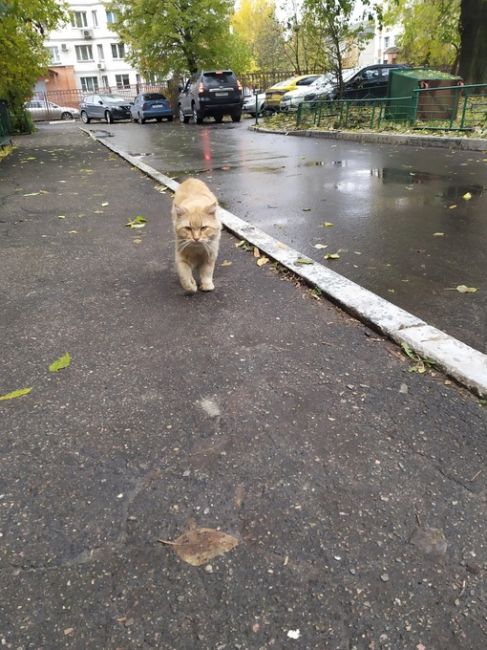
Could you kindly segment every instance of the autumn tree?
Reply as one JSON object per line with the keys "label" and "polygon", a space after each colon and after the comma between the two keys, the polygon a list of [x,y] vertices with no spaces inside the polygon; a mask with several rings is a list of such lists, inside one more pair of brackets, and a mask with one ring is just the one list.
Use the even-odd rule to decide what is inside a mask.
{"label": "autumn tree", "polygon": [[286,50],[287,56],[293,68],[298,75],[305,71],[323,71],[328,68],[329,60],[326,28],[321,22],[315,19],[315,15],[307,8],[300,5],[297,0],[292,0],[290,7],[291,11],[286,22],[287,26]]}
{"label": "autumn tree", "polygon": [[55,0],[6,0],[0,4],[0,98],[7,100],[12,118],[14,130],[21,131],[29,130],[31,126],[23,108],[24,102],[31,97],[35,83],[41,75],[45,74],[49,60],[49,55],[43,44],[46,32],[55,28],[66,16]]}
{"label": "autumn tree", "polygon": [[129,60],[147,76],[154,73],[165,76],[171,73],[193,73],[199,69],[207,67],[230,67],[232,55],[241,61],[245,54],[243,45],[238,36],[230,34],[230,19],[233,9],[233,0],[131,0],[117,0],[110,6],[116,17],[113,28],[129,46]]}

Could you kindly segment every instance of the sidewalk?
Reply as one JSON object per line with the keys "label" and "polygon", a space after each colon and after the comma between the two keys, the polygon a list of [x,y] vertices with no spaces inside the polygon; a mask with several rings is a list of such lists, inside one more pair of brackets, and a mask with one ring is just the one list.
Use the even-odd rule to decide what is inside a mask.
{"label": "sidewalk", "polygon": [[[281,649],[482,650],[486,643],[486,493],[487,411],[474,397],[442,376],[412,374],[397,347],[268,265],[262,267],[227,234],[223,236],[220,256],[215,293],[184,297],[174,277],[169,192],[159,193],[152,181],[73,127],[59,126],[18,140],[15,152],[0,163],[3,357],[0,394],[32,386],[30,395],[0,403],[0,647],[31,649]],[[236,536],[238,547],[198,568],[183,562],[171,547],[155,540],[175,540],[192,522]],[[67,351],[73,356],[70,367],[51,375],[47,366]],[[148,219],[144,229],[131,230],[124,225],[138,214]]]}

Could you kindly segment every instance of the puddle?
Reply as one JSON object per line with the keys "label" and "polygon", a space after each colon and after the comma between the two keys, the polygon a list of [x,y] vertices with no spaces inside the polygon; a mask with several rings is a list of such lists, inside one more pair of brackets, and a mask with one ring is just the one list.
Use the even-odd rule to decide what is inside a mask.
{"label": "puddle", "polygon": [[325,161],[319,160],[312,160],[297,164],[300,167],[315,167],[319,166],[328,167],[347,167],[350,165],[350,161],[344,160]]}
{"label": "puddle", "polygon": [[476,184],[457,184],[450,182],[450,176],[447,174],[413,171],[409,169],[399,168],[380,168],[375,169],[370,169],[370,176],[375,177],[385,184],[394,183],[405,185],[420,185],[433,182],[440,182],[448,186],[446,190],[437,194],[437,196],[443,196],[452,199],[460,198],[468,192],[474,196],[481,196],[485,190],[485,186]]}
{"label": "puddle", "polygon": [[286,165],[274,166],[267,166],[262,165],[258,166],[251,166],[247,167],[248,171],[259,172],[270,173],[279,172],[287,167],[284,166]]}

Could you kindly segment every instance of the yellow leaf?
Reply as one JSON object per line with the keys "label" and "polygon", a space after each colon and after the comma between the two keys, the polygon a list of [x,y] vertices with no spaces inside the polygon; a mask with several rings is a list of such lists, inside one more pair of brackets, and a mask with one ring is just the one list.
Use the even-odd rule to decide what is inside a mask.
{"label": "yellow leaf", "polygon": [[260,256],[260,252],[258,248],[254,246],[253,251],[253,253],[254,257],[259,258]]}
{"label": "yellow leaf", "polygon": [[138,238],[134,239],[133,242],[134,244],[138,244],[142,243],[142,239]]}
{"label": "yellow leaf", "polygon": [[327,247],[327,245],[321,244],[319,243],[314,245],[314,248],[319,249],[326,249]]}
{"label": "yellow leaf", "polygon": [[59,220],[60,219],[64,219],[66,218],[65,215],[58,215]]}
{"label": "yellow leaf", "polygon": [[433,233],[433,236],[436,237],[440,237],[444,236],[445,233],[441,232],[437,232]]}
{"label": "yellow leaf", "polygon": [[288,246],[282,242],[278,241],[277,243],[277,247],[281,249],[288,249]]}
{"label": "yellow leaf", "polygon": [[76,234],[79,232],[76,230],[71,230],[67,232],[70,234]]}
{"label": "yellow leaf", "polygon": [[257,265],[260,267],[268,263],[269,261],[268,257],[262,256],[257,260]]}
{"label": "yellow leaf", "polygon": [[453,209],[457,208],[457,205],[455,204],[453,204],[449,206],[449,209]]}
{"label": "yellow leaf", "polygon": [[321,225],[326,228],[331,227],[334,225],[332,222],[325,222]]}
{"label": "yellow leaf", "polygon": [[19,389],[6,394],[0,396],[0,401],[8,400],[23,396],[29,394],[32,390],[32,388],[22,388],[24,389]]}
{"label": "yellow leaf", "polygon": [[236,246],[234,247],[238,248],[242,247],[246,242],[245,240],[242,240],[234,245]]}
{"label": "yellow leaf", "polygon": [[232,265],[233,264],[232,262],[228,260],[224,260],[221,264],[220,266],[223,267],[227,267]]}
{"label": "yellow leaf", "polygon": [[329,253],[324,256],[324,259],[332,259],[330,260],[340,259],[340,255],[337,253]]}
{"label": "yellow leaf", "polygon": [[456,288],[457,291],[461,293],[476,293],[478,290],[478,288],[474,287],[469,287],[465,285],[458,285]]}
{"label": "yellow leaf", "polygon": [[468,192],[463,195],[463,199],[467,201],[470,200],[471,200],[472,196],[473,195],[469,192]]}
{"label": "yellow leaf", "polygon": [[109,202],[102,202],[101,205],[103,207],[105,207],[109,205]]}
{"label": "yellow leaf", "polygon": [[189,530],[180,536],[174,541],[158,540],[160,543],[172,546],[177,555],[184,561],[193,566],[200,566],[206,563],[213,558],[224,554],[230,551],[238,545],[238,540],[233,536],[214,529],[193,527]]}

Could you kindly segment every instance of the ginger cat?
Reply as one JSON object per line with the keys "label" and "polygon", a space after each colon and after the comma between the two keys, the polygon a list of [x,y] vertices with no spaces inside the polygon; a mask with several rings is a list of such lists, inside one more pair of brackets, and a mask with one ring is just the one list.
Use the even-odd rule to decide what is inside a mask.
{"label": "ginger cat", "polygon": [[175,192],[172,210],[172,216],[175,235],[176,250],[175,254],[176,268],[182,288],[189,293],[195,293],[198,287],[193,276],[193,270],[199,271],[201,291],[210,291],[214,290],[213,274],[216,261],[221,233],[221,223],[217,216],[217,199],[204,182],[190,177],[182,183]]}

